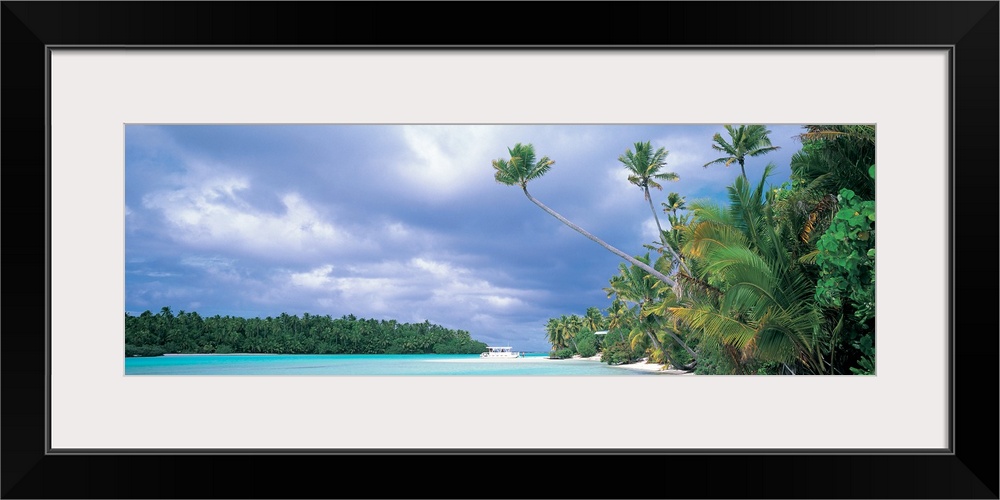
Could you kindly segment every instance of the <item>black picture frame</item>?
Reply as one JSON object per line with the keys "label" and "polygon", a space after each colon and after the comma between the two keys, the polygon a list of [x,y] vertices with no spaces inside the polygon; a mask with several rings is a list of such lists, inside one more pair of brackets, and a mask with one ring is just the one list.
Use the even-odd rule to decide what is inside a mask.
{"label": "black picture frame", "polygon": [[[2,325],[2,494],[4,498],[425,498],[535,497],[544,498],[998,498],[997,380],[998,322],[992,312],[998,298],[994,229],[998,194],[998,53],[999,2],[557,2],[546,5],[534,2],[2,2],[2,7],[2,97],[5,243],[2,251],[10,271]],[[121,46],[269,47],[274,46],[480,46],[703,47],[846,47],[951,46],[953,155],[951,221],[952,417],[950,454],[770,454],[704,453],[685,455],[642,453],[367,453],[348,455],[283,453],[49,454],[47,448],[47,356],[49,264],[47,136],[47,46]],[[485,483],[497,477],[510,488],[495,489]],[[369,472],[382,479],[366,482]]]}

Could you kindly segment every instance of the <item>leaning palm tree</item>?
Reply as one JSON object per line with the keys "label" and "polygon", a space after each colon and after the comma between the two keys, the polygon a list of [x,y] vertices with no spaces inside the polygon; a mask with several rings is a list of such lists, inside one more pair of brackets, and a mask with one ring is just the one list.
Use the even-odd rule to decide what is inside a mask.
{"label": "leaning palm tree", "polygon": [[618,159],[624,166],[629,173],[628,181],[641,188],[655,220],[662,246],[669,251],[673,258],[687,273],[691,272],[671,245],[667,244],[661,224],[651,199],[649,188],[653,187],[662,191],[662,186],[656,180],[669,180],[674,181],[679,179],[678,174],[671,172],[660,172],[666,165],[666,158],[668,151],[662,146],[654,152],[650,142],[634,142],[635,153],[629,148]]}
{"label": "leaning palm tree", "polygon": [[532,196],[527,189],[527,183],[544,175],[555,162],[545,156],[537,160],[535,154],[533,145],[517,143],[514,147],[508,149],[509,159],[500,158],[492,161],[492,165],[495,171],[495,180],[499,183],[510,186],[519,185],[528,199],[549,214],[579,233],[632,264],[642,268],[660,280],[672,286],[676,285],[675,281],[659,271],[612,246],[573,223]]}
{"label": "leaning palm tree", "polygon": [[762,125],[741,125],[735,128],[730,125],[724,125],[730,136],[730,142],[728,142],[717,132],[713,137],[712,148],[727,155],[716,159],[705,164],[704,167],[719,163],[724,164],[727,168],[734,162],[740,163],[742,178],[747,179],[745,171],[745,157],[756,157],[778,149],[778,146],[772,146],[767,134],[771,133]]}

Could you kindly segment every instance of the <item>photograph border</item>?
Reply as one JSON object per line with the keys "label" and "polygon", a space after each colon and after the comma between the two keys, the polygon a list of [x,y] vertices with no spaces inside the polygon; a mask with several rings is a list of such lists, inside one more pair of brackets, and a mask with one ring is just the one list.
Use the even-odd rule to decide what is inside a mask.
{"label": "photograph border", "polygon": [[[9,498],[60,497],[297,497],[308,491],[309,481],[290,485],[306,461],[328,460],[342,471],[372,467],[395,471],[394,484],[372,492],[372,496],[412,498],[425,495],[475,497],[482,470],[516,466],[521,477],[554,468],[545,461],[558,461],[561,474],[582,473],[578,467],[649,467],[656,477],[651,484],[622,491],[591,486],[584,490],[556,480],[528,496],[633,497],[645,487],[654,496],[759,498],[796,497],[874,498],[889,497],[997,498],[997,428],[979,428],[976,421],[997,422],[996,391],[982,391],[997,380],[997,321],[989,314],[955,313],[955,304],[988,302],[998,296],[996,286],[971,283],[969,276],[995,276],[992,259],[956,259],[960,248],[972,248],[954,229],[961,217],[983,218],[982,210],[996,210],[997,164],[997,2],[900,2],[660,3],[643,5],[644,10],[691,19],[713,19],[711,9],[730,8],[740,22],[757,21],[758,35],[725,23],[717,40],[697,21],[660,37],[615,32],[613,47],[596,35],[582,44],[553,46],[525,36],[525,44],[511,45],[468,27],[450,31],[448,38],[465,43],[443,43],[435,36],[450,26],[438,16],[416,28],[408,20],[455,9],[463,12],[467,5],[395,4],[361,3],[176,3],[2,2],[4,87],[2,160],[8,175],[7,218],[9,234],[19,235],[3,246],[7,257],[38,264],[46,275],[35,291],[8,298],[7,334],[2,337],[3,447],[2,495]],[[48,63],[51,47],[271,48],[336,47],[601,48],[805,48],[952,47],[952,222],[949,227],[952,290],[949,307],[954,331],[987,332],[966,343],[951,341],[954,364],[951,385],[952,428],[950,454],[812,453],[752,453],[753,466],[740,451],[663,455],[640,450],[574,451],[534,454],[525,450],[466,452],[363,452],[348,458],[291,450],[203,454],[195,450],[106,453],[53,454],[48,442],[48,361],[50,254],[49,216]],[[447,467],[469,477],[446,487],[429,483],[413,470],[414,454],[422,460],[449,460]],[[204,481],[204,470],[227,472],[249,466],[273,469],[275,480],[241,484],[234,480]],[[628,7],[598,3],[573,4],[582,18],[602,27]],[[24,317],[45,317],[45,329],[11,322]],[[709,482],[721,469],[735,476],[728,486]],[[47,186],[44,200],[23,186]],[[809,24],[798,29],[777,30],[789,21]],[[675,486],[671,475],[681,475],[692,484]],[[746,35],[753,45],[741,44],[735,33]],[[532,15],[536,25],[547,25],[545,17]],[[583,37],[566,28],[568,40]],[[832,470],[843,480],[830,485]]]}

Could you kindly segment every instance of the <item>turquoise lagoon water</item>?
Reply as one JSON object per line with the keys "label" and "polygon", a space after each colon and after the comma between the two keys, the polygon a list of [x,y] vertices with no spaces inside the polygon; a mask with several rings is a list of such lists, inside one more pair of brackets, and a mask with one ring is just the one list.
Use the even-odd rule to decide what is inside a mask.
{"label": "turquoise lagoon water", "polygon": [[125,375],[273,375],[404,376],[620,376],[647,375],[650,373],[611,366],[597,361],[577,359],[549,360],[546,354],[527,354],[524,358],[501,360],[482,359],[477,355],[302,355],[237,354],[233,355],[170,355],[155,357],[125,357]]}

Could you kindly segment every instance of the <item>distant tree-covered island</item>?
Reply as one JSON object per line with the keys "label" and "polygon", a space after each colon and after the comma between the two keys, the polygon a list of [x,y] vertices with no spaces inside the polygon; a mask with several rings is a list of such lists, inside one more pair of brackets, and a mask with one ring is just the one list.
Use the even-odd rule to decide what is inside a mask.
{"label": "distant tree-covered island", "polygon": [[196,312],[180,311],[175,315],[170,307],[164,307],[156,314],[148,310],[138,315],[125,313],[125,357],[156,356],[170,353],[185,354],[221,354],[244,353],[293,354],[476,354],[486,351],[488,344],[472,339],[468,331],[450,329],[427,322],[413,324],[387,320],[365,319],[349,315],[334,319],[330,316],[318,316],[305,313],[300,317],[283,313],[277,317],[249,318],[222,316],[203,317]]}

